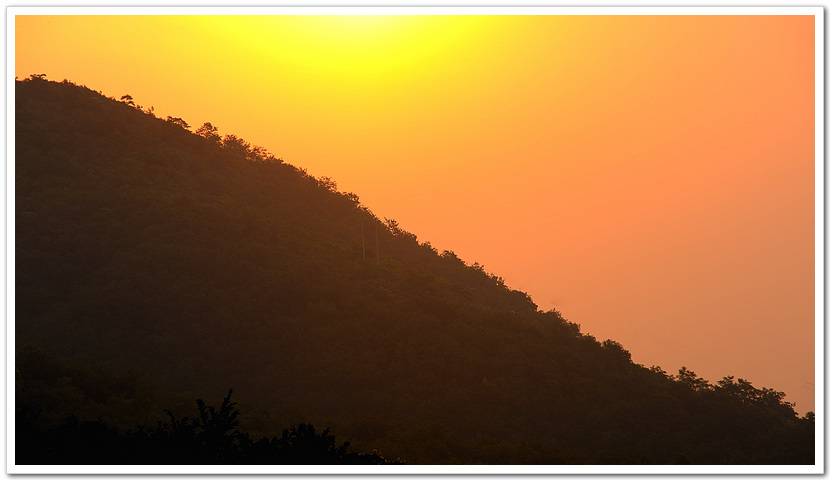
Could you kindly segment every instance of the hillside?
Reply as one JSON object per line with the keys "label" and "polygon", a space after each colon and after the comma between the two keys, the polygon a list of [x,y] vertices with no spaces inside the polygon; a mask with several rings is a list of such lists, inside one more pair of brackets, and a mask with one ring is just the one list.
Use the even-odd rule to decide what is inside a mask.
{"label": "hillside", "polygon": [[439,252],[390,220],[376,218],[352,193],[339,192],[331,179],[318,179],[233,135],[220,136],[209,124],[193,131],[179,118],[160,119],[124,98],[117,102],[85,87],[33,78],[15,84],[15,328],[18,406],[41,411],[40,422],[57,422],[70,413],[123,426],[155,422],[153,415],[196,397],[219,398],[233,387],[247,430],[266,429],[312,419],[361,449],[379,448],[385,455],[418,463],[813,463],[814,423],[812,415],[799,419],[782,393],[728,377],[713,385],[684,369],[676,375],[632,363],[628,352],[617,341],[600,342],[554,311],[541,312],[525,293],[516,291],[477,264],[469,265],[449,251]]}

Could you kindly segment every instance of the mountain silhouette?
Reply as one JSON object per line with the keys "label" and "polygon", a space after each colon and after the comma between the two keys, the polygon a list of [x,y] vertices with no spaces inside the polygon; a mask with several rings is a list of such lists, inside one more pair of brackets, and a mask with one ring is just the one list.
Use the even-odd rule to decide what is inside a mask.
{"label": "mountain silhouette", "polygon": [[782,393],[730,376],[712,384],[684,368],[675,375],[633,363],[623,346],[612,340],[600,342],[555,311],[540,311],[527,294],[509,288],[502,279],[448,251],[440,252],[391,220],[378,218],[352,193],[338,191],[331,178],[317,178],[232,134],[221,136],[211,123],[194,130],[181,118],[157,118],[126,95],[120,101],[69,81],[51,82],[38,75],[15,84],[15,280],[16,404],[20,412],[38,411],[38,422],[56,424],[71,414],[116,425],[136,425],[184,398],[217,397],[233,387],[242,410],[240,421],[255,430],[286,419],[323,423],[361,452],[375,448],[411,463],[569,463],[813,464],[815,423],[811,413],[800,419]]}

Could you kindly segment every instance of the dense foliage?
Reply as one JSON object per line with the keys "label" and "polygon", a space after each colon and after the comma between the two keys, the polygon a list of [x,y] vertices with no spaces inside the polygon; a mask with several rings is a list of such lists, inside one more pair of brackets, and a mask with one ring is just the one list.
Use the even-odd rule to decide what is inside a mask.
{"label": "dense foliage", "polygon": [[351,193],[339,192],[332,179],[314,177],[233,135],[221,136],[209,122],[194,131],[181,118],[160,119],[126,95],[119,101],[67,81],[56,83],[35,77],[16,83],[15,184],[17,406],[41,411],[42,429],[73,413],[121,426],[135,425],[166,403],[205,394],[218,395],[232,385],[244,400],[254,429],[307,421],[328,425],[362,452],[375,448],[411,463],[814,463],[814,418],[799,418],[781,393],[728,377],[712,385],[684,368],[676,375],[632,363],[628,351],[612,340],[600,342],[554,311],[541,312],[526,294],[513,290],[478,264],[469,265],[448,250],[440,253],[391,220],[377,218]]}
{"label": "dense foliage", "polygon": [[254,441],[250,434],[239,429],[239,411],[231,400],[231,390],[218,409],[198,399],[198,416],[178,418],[168,410],[169,422],[159,422],[155,428],[148,428],[142,425],[123,434],[101,420],[80,422],[76,416],[67,417],[61,425],[41,429],[36,424],[38,412],[17,411],[16,460],[17,464],[77,464],[90,465],[111,464],[134,465],[141,464],[158,465],[181,464],[253,464],[288,465],[355,464],[373,465],[403,462],[386,460],[378,451],[367,454],[348,452],[349,442],[338,445],[328,429],[318,434],[313,425],[303,423],[284,430],[281,437],[264,437]]}

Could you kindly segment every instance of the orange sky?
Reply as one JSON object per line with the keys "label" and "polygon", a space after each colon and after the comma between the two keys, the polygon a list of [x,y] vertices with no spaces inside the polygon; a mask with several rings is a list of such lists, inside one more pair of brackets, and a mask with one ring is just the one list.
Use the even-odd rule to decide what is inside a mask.
{"label": "orange sky", "polygon": [[389,217],[437,248],[453,250],[469,263],[478,262],[516,288],[528,292],[542,309],[555,308],[598,339],[613,338],[630,350],[634,361],[675,372],[682,364],[713,382],[729,374],[785,392],[801,413],[814,409],[815,355],[815,17],[807,16],[235,16],[231,17],[131,16],[18,16],[15,20],[15,76],[44,73],[52,80],[68,79],[116,97],[129,93],[139,105],[154,106],[156,115],[181,117],[195,127],[209,120],[223,133],[233,133],[318,176],[331,176],[343,191],[353,191],[378,217]]}

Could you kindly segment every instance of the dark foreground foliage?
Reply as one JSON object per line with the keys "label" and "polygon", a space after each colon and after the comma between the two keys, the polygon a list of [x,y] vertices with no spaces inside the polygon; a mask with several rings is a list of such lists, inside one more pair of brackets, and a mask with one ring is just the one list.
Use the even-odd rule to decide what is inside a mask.
{"label": "dark foreground foliage", "polygon": [[169,422],[159,422],[155,428],[138,427],[123,434],[103,421],[81,421],[75,416],[68,417],[62,424],[44,429],[36,425],[38,412],[22,409],[16,412],[16,464],[102,465],[235,464],[296,465],[322,465],[331,464],[376,465],[402,462],[398,460],[389,462],[376,450],[369,454],[348,452],[349,442],[338,445],[328,428],[318,434],[313,425],[303,423],[284,430],[281,437],[263,437],[255,441],[249,433],[239,430],[239,412],[229,392],[218,409],[197,399],[198,415],[191,418],[185,417],[178,419],[168,409]]}
{"label": "dark foreground foliage", "polygon": [[194,130],[180,117],[157,118],[126,95],[119,101],[77,85],[34,78],[15,84],[15,320],[17,404],[38,412],[43,429],[56,428],[72,413],[125,430],[184,398],[223,394],[227,385],[235,386],[260,435],[303,421],[329,426],[359,451],[379,450],[412,463],[546,464],[577,463],[813,464],[815,422],[811,414],[799,418],[783,393],[729,377],[711,384],[685,368],[676,375],[633,363],[629,352],[614,340],[599,341],[555,311],[539,311],[527,294],[511,289],[477,263],[470,265],[448,250],[440,253],[392,220],[376,218],[352,193],[339,192],[333,180],[314,177],[234,135],[221,136],[211,123]]}

